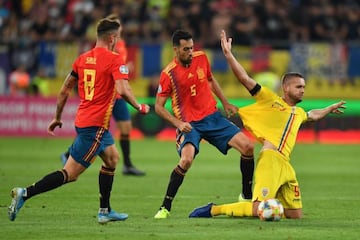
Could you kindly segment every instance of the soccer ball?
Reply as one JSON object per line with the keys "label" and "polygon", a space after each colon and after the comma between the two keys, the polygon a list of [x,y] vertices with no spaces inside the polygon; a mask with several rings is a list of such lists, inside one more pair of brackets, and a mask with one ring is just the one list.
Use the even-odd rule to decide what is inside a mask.
{"label": "soccer ball", "polygon": [[268,221],[280,221],[284,213],[284,209],[282,205],[278,199],[266,199],[268,200],[261,201],[258,207],[258,215],[261,220]]}

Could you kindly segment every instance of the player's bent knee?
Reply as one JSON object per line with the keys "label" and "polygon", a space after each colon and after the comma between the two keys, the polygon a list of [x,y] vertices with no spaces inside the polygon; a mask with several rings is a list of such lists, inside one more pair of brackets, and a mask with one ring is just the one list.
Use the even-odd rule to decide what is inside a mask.
{"label": "player's bent knee", "polygon": [[250,140],[248,141],[247,141],[243,144],[241,154],[243,154],[247,156],[252,156],[254,151],[254,145]]}
{"label": "player's bent knee", "polygon": [[65,183],[75,182],[78,178],[80,176],[78,174],[74,174],[70,173],[69,175],[69,172]]}
{"label": "player's bent knee", "polygon": [[120,159],[119,155],[117,154],[112,154],[102,159],[104,164],[107,168],[116,168],[117,165]]}
{"label": "player's bent knee", "polygon": [[187,170],[191,167],[192,163],[192,159],[184,157],[182,157],[179,165],[181,165],[179,166],[185,170]]}

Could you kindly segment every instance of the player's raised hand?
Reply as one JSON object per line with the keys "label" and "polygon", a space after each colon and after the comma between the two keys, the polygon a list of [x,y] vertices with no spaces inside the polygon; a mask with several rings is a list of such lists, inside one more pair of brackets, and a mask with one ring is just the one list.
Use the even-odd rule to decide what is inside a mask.
{"label": "player's raised hand", "polygon": [[49,134],[54,136],[55,135],[54,131],[56,127],[57,127],[61,128],[63,123],[61,120],[59,120],[53,119],[49,124],[47,130],[47,131]]}
{"label": "player's raised hand", "polygon": [[224,55],[226,55],[231,52],[232,42],[232,38],[227,39],[226,31],[222,30],[220,35],[221,41],[221,45]]}

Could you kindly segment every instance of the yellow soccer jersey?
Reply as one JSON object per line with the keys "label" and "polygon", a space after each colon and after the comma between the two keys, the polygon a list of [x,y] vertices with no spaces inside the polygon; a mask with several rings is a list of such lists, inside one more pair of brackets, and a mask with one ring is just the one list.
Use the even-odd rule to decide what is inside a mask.
{"label": "yellow soccer jersey", "polygon": [[277,147],[278,151],[284,155],[289,157],[292,150],[295,144],[298,131],[302,123],[307,120],[307,114],[302,108],[294,106],[290,106],[280,97],[265,87],[261,87],[261,89],[256,93],[254,97],[256,101],[254,104],[240,108],[238,112],[239,113],[245,127],[247,129],[256,137],[258,141],[262,142],[266,140],[270,142]]}

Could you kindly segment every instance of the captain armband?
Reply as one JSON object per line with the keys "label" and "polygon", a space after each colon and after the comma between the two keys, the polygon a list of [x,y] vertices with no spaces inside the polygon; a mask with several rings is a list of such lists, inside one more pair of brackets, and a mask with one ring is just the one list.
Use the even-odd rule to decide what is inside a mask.
{"label": "captain armband", "polygon": [[260,90],[261,89],[261,85],[257,83],[256,84],[253,89],[249,90],[249,93],[253,96],[257,94]]}
{"label": "captain armband", "polygon": [[78,79],[78,74],[74,71],[72,70],[70,74],[72,76],[77,79]]}

